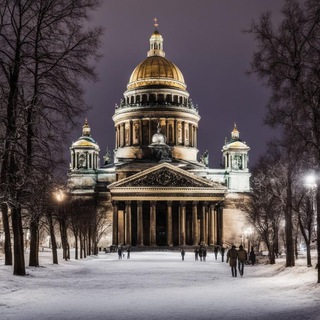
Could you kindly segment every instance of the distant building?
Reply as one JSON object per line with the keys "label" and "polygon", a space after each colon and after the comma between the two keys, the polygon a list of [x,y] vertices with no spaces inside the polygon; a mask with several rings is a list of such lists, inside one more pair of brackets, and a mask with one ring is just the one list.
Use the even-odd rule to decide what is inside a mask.
{"label": "distant building", "polygon": [[108,220],[112,222],[112,234],[108,235],[109,244],[121,244],[137,246],[160,246],[197,245],[202,242],[206,245],[240,243],[245,225],[244,214],[236,208],[237,201],[244,199],[250,190],[248,163],[248,153],[250,149],[239,137],[239,132],[235,124],[230,139],[226,140],[222,149],[223,165],[220,169],[209,168],[209,155],[207,151],[197,160],[198,127],[200,116],[197,108],[190,99],[182,73],[178,67],[166,58],[163,48],[163,39],[155,23],[155,29],[150,39],[150,47],[146,58],[133,70],[122,100],[115,108],[113,119],[115,128],[115,148],[112,156],[108,150],[104,158],[104,165],[99,165],[99,146],[92,137],[88,121],[84,123],[82,135],[71,147],[71,162],[68,177],[69,190],[74,198],[89,198],[94,196],[98,199],[99,209],[104,210]]}

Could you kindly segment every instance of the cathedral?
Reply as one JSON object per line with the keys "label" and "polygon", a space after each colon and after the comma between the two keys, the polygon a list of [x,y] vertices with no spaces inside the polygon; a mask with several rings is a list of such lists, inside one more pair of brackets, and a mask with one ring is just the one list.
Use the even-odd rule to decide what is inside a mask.
{"label": "cathedral", "polygon": [[198,158],[197,144],[200,115],[197,107],[192,103],[181,71],[176,65],[165,57],[162,36],[159,32],[157,22],[149,41],[149,50],[145,59],[134,68],[120,103],[116,104],[113,117],[115,132],[115,147],[112,155],[107,151],[100,166],[99,154],[100,148],[92,136],[87,119],[83,127],[82,136],[70,146],[71,160],[68,176],[68,188],[73,198],[86,198],[95,197],[108,222],[112,227],[109,233],[105,235],[103,246],[112,245],[124,245],[140,247],[172,246],[219,245],[241,244],[246,225],[245,214],[237,208],[237,203],[247,197],[250,191],[248,161],[249,146],[239,138],[239,132],[235,123],[230,138],[225,140],[221,151],[223,160],[222,167],[218,169],[210,168],[207,151]]}

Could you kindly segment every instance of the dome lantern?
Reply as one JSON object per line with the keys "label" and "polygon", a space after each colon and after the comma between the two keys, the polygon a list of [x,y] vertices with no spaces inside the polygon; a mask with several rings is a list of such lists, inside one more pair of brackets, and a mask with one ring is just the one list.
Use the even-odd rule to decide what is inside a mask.
{"label": "dome lantern", "polygon": [[158,56],[165,57],[165,53],[163,50],[163,38],[159,32],[157,28],[158,28],[157,18],[154,18],[154,25],[155,29],[149,40],[150,44],[150,49],[147,54],[148,57],[154,56]]}
{"label": "dome lantern", "polygon": [[83,136],[87,136],[90,137],[91,135],[91,130],[88,124],[87,118],[86,120],[85,118],[85,122],[83,126],[82,134]]}

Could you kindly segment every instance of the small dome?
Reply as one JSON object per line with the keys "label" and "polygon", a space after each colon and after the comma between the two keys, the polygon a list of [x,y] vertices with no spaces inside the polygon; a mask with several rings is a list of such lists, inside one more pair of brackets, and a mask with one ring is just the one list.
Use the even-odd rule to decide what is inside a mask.
{"label": "small dome", "polygon": [[155,133],[152,137],[152,144],[158,144],[156,145],[162,144],[166,144],[166,138],[164,134],[156,132],[158,133]]}
{"label": "small dome", "polygon": [[165,145],[166,143],[166,137],[165,135],[161,133],[161,130],[159,122],[158,121],[157,129],[157,133],[155,133],[152,137],[152,144],[150,145]]}
{"label": "small dome", "polygon": [[76,147],[80,148],[78,147],[92,148],[99,149],[99,148],[96,142],[91,136],[91,130],[87,120],[86,118],[83,126],[82,135],[77,141],[72,144],[72,148]]}

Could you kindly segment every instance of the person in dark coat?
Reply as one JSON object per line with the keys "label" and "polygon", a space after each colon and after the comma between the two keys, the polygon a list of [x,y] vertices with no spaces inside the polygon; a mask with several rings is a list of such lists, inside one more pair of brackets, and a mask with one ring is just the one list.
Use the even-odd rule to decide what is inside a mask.
{"label": "person in dark coat", "polygon": [[203,250],[203,254],[201,255],[203,255],[203,259],[204,263],[206,260],[207,252],[206,248],[201,249]]}
{"label": "person in dark coat", "polygon": [[223,244],[220,249],[221,257],[222,260],[220,261],[224,262],[225,248],[224,249]]}
{"label": "person in dark coat", "polygon": [[251,247],[251,250],[249,254],[249,260],[250,260],[252,265],[254,265],[256,260],[256,254],[254,252],[253,247]]}
{"label": "person in dark coat", "polygon": [[241,277],[243,276],[244,269],[244,265],[247,260],[247,252],[243,247],[242,245],[239,246],[238,255],[238,267]]}
{"label": "person in dark coat", "polygon": [[127,249],[127,259],[130,259],[130,252],[131,250],[130,245]]}
{"label": "person in dark coat", "polygon": [[182,261],[184,261],[185,251],[182,247],[181,252]]}
{"label": "person in dark coat", "polygon": [[118,247],[118,258],[121,259],[122,259],[122,251],[121,247]]}
{"label": "person in dark coat", "polygon": [[199,251],[197,247],[194,252],[195,252],[195,261],[198,261]]}
{"label": "person in dark coat", "polygon": [[218,246],[214,246],[214,252],[215,260],[217,260],[218,254],[218,250],[219,252]]}
{"label": "person in dark coat", "polygon": [[201,247],[199,250],[199,253],[200,261],[202,261],[203,255],[203,251]]}
{"label": "person in dark coat", "polygon": [[231,267],[232,277],[237,277],[237,263],[238,253],[234,244],[228,251],[227,254],[227,259],[226,263],[230,262],[229,263],[230,267]]}

